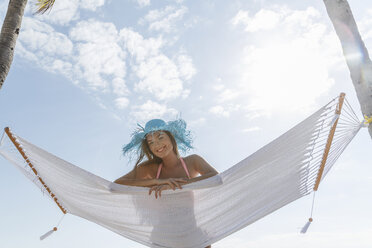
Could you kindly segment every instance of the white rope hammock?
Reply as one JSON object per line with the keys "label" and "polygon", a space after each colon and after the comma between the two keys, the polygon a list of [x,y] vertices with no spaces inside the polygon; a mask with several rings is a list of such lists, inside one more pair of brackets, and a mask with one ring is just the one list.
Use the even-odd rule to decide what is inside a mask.
{"label": "white rope hammock", "polygon": [[187,185],[181,190],[163,192],[161,199],[148,196],[148,188],[134,187],[115,184],[80,168],[49,153],[23,139],[8,130],[0,144],[0,154],[11,162],[41,189],[55,201],[63,212],[73,214],[94,222],[127,238],[151,247],[172,247],[187,248],[204,247],[221,239],[295,200],[312,192],[328,172],[339,156],[363,125],[359,120],[346,99],[342,110],[343,95],[341,94],[303,121],[282,135],[232,167],[216,176]]}

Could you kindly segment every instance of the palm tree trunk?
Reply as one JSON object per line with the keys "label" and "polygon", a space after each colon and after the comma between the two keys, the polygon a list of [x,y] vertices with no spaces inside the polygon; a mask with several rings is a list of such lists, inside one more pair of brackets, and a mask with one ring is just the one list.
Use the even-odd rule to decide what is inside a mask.
{"label": "palm tree trunk", "polygon": [[[372,112],[372,64],[367,50],[359,32],[351,10],[347,0],[323,0],[328,14],[332,22],[336,32],[341,42],[343,51],[350,73],[351,77],[361,108],[362,113],[371,116]],[[372,123],[368,129],[372,139]]]}
{"label": "palm tree trunk", "polygon": [[27,0],[10,0],[9,3],[7,13],[1,30],[0,39],[0,90],[8,74],[13,58],[14,50],[20,29],[25,7],[27,3]]}

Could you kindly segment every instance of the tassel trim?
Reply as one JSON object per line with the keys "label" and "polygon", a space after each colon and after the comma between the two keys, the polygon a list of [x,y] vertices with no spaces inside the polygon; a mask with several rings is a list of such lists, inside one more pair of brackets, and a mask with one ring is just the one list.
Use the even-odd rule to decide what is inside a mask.
{"label": "tassel trim", "polygon": [[48,237],[56,231],[57,231],[57,227],[54,227],[54,228],[46,233],[40,237],[40,240],[43,240]]}
{"label": "tassel trim", "polygon": [[310,225],[313,220],[312,218],[309,218],[308,222],[307,222],[301,230],[301,233],[304,234],[306,233]]}

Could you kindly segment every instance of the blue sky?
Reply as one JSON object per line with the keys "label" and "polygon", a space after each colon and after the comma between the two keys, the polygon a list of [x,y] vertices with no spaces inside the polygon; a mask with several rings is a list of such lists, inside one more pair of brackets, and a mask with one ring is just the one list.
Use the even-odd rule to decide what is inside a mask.
{"label": "blue sky", "polygon": [[[128,0],[122,1],[88,0],[72,0],[67,2],[57,0],[52,12],[42,16],[33,16],[30,2],[25,13],[12,67],[0,94],[0,128],[10,126],[14,132],[35,144],[81,167],[107,179],[114,180],[129,171],[133,166],[120,153],[122,145],[129,141],[129,136],[137,122],[141,124],[152,118],[173,119],[180,115],[186,120],[195,137],[195,150],[220,172],[235,164],[295,125],[341,92],[345,92],[350,102],[361,118],[359,107],[339,43],[326,12],[322,1],[237,1]],[[367,247],[372,242],[371,185],[371,169],[367,150],[371,144],[367,130],[363,129],[352,142],[323,182],[317,194],[314,215],[314,222],[305,236],[298,233],[310,214],[311,196],[302,198],[217,243],[212,247],[288,247]],[[144,247],[92,223],[71,215],[66,215],[58,232],[41,243],[37,238],[58,222],[61,215],[57,207],[4,159],[0,157],[1,203],[0,243],[2,247],[78,247],[82,245],[93,247]],[[349,1],[368,49],[372,46],[372,2]],[[8,1],[1,0],[0,5],[0,16],[3,21]]]}

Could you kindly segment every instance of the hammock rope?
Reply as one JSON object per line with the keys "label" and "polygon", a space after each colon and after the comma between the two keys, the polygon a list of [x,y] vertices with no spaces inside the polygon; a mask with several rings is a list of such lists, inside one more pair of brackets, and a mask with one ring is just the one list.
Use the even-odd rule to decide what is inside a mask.
{"label": "hammock rope", "polygon": [[45,183],[41,177],[40,178],[37,171],[35,168],[25,153],[25,152],[22,145],[21,145],[19,140],[11,133],[9,127],[6,127],[4,130],[7,135],[21,155],[24,159],[27,164],[31,169],[36,176],[35,179],[38,179],[45,189],[56,203],[63,213],[66,214],[67,212],[61,205],[55,195]]}
{"label": "hammock rope", "polygon": [[[345,97],[342,93],[307,118],[283,134],[238,163],[216,176],[184,186],[182,190],[163,192],[161,200],[148,197],[148,188],[119,185],[84,170],[34,145],[6,129],[0,144],[0,154],[8,160],[55,202],[64,214],[69,213],[87,219],[130,239],[151,247],[160,248],[169,247],[190,248],[207,246],[237,231],[295,200],[314,192],[313,199],[314,205],[315,193],[321,182],[360,128],[372,122],[371,118],[365,117],[361,123]],[[312,222],[313,206],[312,207],[309,222]],[[344,104],[339,103],[345,98]]]}

